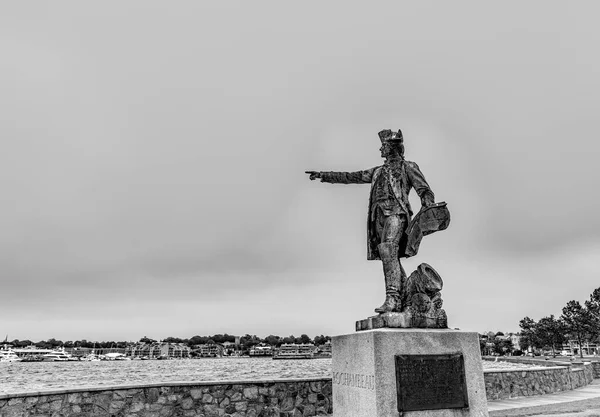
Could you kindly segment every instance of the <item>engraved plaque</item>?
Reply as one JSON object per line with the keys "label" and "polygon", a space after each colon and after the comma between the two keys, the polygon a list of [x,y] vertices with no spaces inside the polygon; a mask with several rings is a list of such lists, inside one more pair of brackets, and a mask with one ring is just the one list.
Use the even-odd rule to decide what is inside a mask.
{"label": "engraved plaque", "polygon": [[395,356],[397,387],[398,411],[429,410],[439,409],[462,408],[468,407],[468,401],[464,367],[464,360],[461,353],[454,354],[432,355],[399,355]]}

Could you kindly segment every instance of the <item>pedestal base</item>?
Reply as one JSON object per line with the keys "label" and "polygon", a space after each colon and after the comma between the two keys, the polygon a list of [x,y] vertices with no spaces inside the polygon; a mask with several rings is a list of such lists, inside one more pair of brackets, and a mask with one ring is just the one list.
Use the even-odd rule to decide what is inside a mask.
{"label": "pedestal base", "polygon": [[332,337],[333,389],[333,417],[398,417],[402,415],[399,410],[408,411],[411,417],[445,417],[454,416],[487,417],[488,413],[478,336],[476,332],[466,332],[444,329],[379,329],[367,330],[352,334]]}
{"label": "pedestal base", "polygon": [[432,328],[430,329],[442,328],[447,329],[447,320],[445,311],[440,309],[435,316],[430,316],[426,314],[416,314],[412,311],[394,312],[388,312],[380,314],[376,316],[372,316],[362,320],[356,321],[356,331],[370,330],[382,328]]}
{"label": "pedestal base", "polygon": [[387,312],[376,316],[372,316],[362,320],[356,321],[356,331],[370,330],[384,328],[412,328],[412,315],[408,312]]}

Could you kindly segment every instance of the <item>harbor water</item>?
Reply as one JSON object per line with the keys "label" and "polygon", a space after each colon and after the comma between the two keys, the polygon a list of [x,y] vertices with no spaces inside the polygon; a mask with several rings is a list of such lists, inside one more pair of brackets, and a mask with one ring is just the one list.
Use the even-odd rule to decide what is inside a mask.
{"label": "harbor water", "polygon": [[75,388],[184,381],[212,381],[299,378],[331,378],[331,358],[299,360],[273,360],[269,358],[206,358],[204,359],[129,361],[85,361],[63,362],[0,362],[0,394],[49,390],[56,389]]}
{"label": "harbor water", "polygon": [[[90,362],[86,361],[64,362],[0,362],[0,394],[41,391],[59,389],[170,382],[217,381],[302,378],[330,378],[332,366],[330,358],[298,360],[272,360],[268,358],[207,358],[203,359],[132,361],[102,361]],[[484,370],[525,369],[532,366],[512,363],[483,361]]]}

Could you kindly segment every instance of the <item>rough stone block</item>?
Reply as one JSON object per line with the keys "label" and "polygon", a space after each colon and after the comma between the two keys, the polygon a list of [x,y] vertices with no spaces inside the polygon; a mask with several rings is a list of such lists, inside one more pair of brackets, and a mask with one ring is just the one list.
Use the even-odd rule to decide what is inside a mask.
{"label": "rough stone block", "polygon": [[193,409],[194,401],[191,397],[188,397],[182,400],[181,405],[182,409],[187,410]]}
{"label": "rough stone block", "polygon": [[219,410],[220,410],[217,405],[213,404],[208,404],[204,406],[204,412],[207,416],[208,417],[215,417],[219,416]]}
{"label": "rough stone block", "polygon": [[316,414],[316,409],[314,405],[310,404],[309,404],[305,406],[303,410],[303,416],[307,417],[310,416],[315,416]]}
{"label": "rough stone block", "polygon": [[243,394],[246,399],[254,400],[258,398],[258,394],[259,392],[257,387],[249,387],[243,389]]}
{"label": "rough stone block", "polygon": [[153,403],[155,404],[150,404],[148,408],[151,412],[157,411],[157,412],[161,410],[164,406],[163,405],[158,403]]}
{"label": "rough stone block", "polygon": [[246,411],[248,407],[248,406],[247,402],[243,401],[241,402],[239,402],[235,403],[235,410],[239,412],[242,411]]}
{"label": "rough stone block", "polygon": [[6,410],[2,410],[2,417],[21,417],[26,414],[24,409],[20,407],[13,407],[15,408],[10,408]]}
{"label": "rough stone block", "polygon": [[63,406],[63,404],[62,400],[57,400],[50,403],[50,408],[51,410],[56,412],[61,410]]}
{"label": "rough stone block", "polygon": [[158,400],[159,396],[159,390],[156,388],[148,388],[146,392],[146,397],[148,402],[155,402]]}
{"label": "rough stone block", "polygon": [[202,396],[202,390],[200,389],[191,389],[190,392],[191,397],[195,400],[200,399]]}
{"label": "rough stone block", "polygon": [[8,406],[12,407],[13,406],[23,403],[24,399],[22,398],[11,398],[8,402]]}
{"label": "rough stone block", "polygon": [[291,397],[286,397],[281,404],[281,406],[280,407],[282,411],[289,411],[293,410],[294,406],[294,399]]}
{"label": "rough stone block", "polygon": [[159,412],[160,416],[161,417],[169,417],[173,416],[174,412],[174,408],[171,406],[163,406]]}
{"label": "rough stone block", "polygon": [[[26,404],[30,405],[37,404],[39,400],[39,397],[27,397],[25,400]],[[2,404],[0,404],[0,409],[2,406]]]}
{"label": "rough stone block", "polygon": [[118,411],[122,408],[124,407],[125,403],[123,400],[119,400],[115,401],[112,401],[109,406],[110,408],[110,413]]}
{"label": "rough stone block", "polygon": [[129,411],[136,413],[143,410],[144,408],[144,403],[140,402],[136,402],[131,405]]}

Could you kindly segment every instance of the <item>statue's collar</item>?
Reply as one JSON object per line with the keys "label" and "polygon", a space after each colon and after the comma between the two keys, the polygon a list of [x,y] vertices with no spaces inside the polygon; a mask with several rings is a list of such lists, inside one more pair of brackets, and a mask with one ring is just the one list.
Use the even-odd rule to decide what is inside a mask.
{"label": "statue's collar", "polygon": [[387,160],[384,162],[384,166],[396,166],[400,165],[403,161],[403,160],[399,158],[397,159],[393,159]]}

